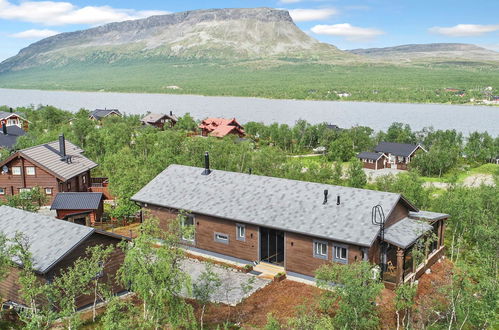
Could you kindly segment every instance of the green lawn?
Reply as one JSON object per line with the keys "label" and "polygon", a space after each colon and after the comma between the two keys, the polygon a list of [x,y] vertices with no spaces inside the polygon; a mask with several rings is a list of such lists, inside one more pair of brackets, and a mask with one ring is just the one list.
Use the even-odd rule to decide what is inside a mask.
{"label": "green lawn", "polygon": [[465,168],[461,170],[454,170],[447,173],[441,177],[421,177],[424,181],[429,182],[440,182],[451,183],[455,181],[457,183],[462,183],[466,178],[476,174],[489,174],[491,175],[499,172],[499,165],[493,164],[485,164],[480,166],[472,168]]}

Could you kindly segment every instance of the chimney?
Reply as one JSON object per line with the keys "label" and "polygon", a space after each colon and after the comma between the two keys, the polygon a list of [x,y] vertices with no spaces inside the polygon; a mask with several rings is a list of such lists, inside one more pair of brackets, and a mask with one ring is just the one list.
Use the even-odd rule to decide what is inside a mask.
{"label": "chimney", "polygon": [[171,112],[170,110],[170,116],[174,115],[173,114],[172,110]]}
{"label": "chimney", "polygon": [[340,205],[340,197],[338,194],[337,199],[337,203],[335,204]]}
{"label": "chimney", "polygon": [[11,106],[9,109],[10,113],[13,113],[13,108]]}
{"label": "chimney", "polygon": [[202,174],[203,175],[209,175],[211,173],[209,159],[209,153],[207,152],[205,152],[205,168]]}
{"label": "chimney", "polygon": [[2,128],[3,134],[6,135],[7,135],[7,128],[6,123],[3,123]]}
{"label": "chimney", "polygon": [[65,160],[66,158],[65,140],[64,134],[61,134],[59,137],[59,151],[61,158],[61,160]]}
{"label": "chimney", "polygon": [[250,166],[249,171],[249,175],[253,174],[252,173],[252,169]]}
{"label": "chimney", "polygon": [[323,205],[327,204],[328,198],[328,191],[326,188],[324,191],[324,198]]}

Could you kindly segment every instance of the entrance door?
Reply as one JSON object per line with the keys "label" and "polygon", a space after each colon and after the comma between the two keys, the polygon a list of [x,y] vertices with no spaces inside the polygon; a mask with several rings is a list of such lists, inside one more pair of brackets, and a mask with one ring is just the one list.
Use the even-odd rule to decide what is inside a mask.
{"label": "entrance door", "polygon": [[285,232],[268,228],[260,227],[260,260],[266,262],[275,264],[283,266],[284,262],[284,233]]}

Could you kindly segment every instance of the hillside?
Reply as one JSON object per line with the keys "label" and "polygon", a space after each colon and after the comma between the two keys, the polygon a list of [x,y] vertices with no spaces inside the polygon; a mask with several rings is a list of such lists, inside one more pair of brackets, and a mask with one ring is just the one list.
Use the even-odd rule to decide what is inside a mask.
{"label": "hillside", "polygon": [[372,58],[393,61],[443,61],[492,61],[499,62],[499,53],[494,51],[490,50],[470,44],[450,43],[435,43],[431,44],[412,44],[381,48],[355,49],[347,51],[354,54]]}
{"label": "hillside", "polygon": [[233,59],[247,59],[289,57],[296,58],[321,58],[331,59],[352,58],[350,54],[341,51],[332,45],[321,43],[307,35],[295,25],[287,11],[267,8],[253,9],[218,9],[190,11],[166,15],[154,16],[143,19],[114,23],[86,30],[59,34],[39,41],[21,50],[18,55],[8,59],[0,64],[0,72],[16,71],[41,66],[58,67],[73,63],[97,62],[102,63],[112,63],[133,59],[168,58],[173,57],[186,58]]}

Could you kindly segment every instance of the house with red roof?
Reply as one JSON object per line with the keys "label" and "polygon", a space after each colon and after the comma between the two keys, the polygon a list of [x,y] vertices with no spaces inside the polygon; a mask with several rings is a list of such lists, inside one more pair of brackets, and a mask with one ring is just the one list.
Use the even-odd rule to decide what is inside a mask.
{"label": "house with red roof", "polygon": [[199,126],[202,136],[211,136],[218,137],[222,138],[230,134],[236,135],[242,138],[245,134],[243,127],[237,122],[235,118],[230,119],[220,118],[208,118],[203,120]]}

